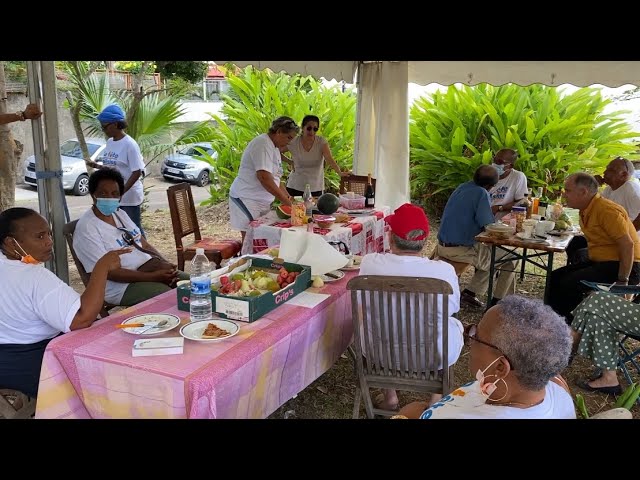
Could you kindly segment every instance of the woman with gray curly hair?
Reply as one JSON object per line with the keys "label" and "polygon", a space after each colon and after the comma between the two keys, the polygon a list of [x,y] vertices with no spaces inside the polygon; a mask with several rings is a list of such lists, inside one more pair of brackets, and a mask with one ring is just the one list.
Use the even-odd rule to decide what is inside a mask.
{"label": "woman with gray curly hair", "polygon": [[299,127],[294,120],[286,116],[280,116],[273,121],[267,133],[260,134],[249,142],[243,153],[237,175],[230,188],[229,197],[230,225],[235,230],[240,230],[243,242],[249,222],[267,213],[274,198],[278,198],[284,205],[291,205],[290,197],[286,190],[280,186],[280,179],[283,173],[281,158],[281,149],[285,148],[295,137],[299,131]]}
{"label": "woman with gray curly hair", "polygon": [[488,310],[478,324],[467,327],[465,337],[470,343],[470,371],[475,374],[476,380],[465,384],[425,410],[419,401],[404,407],[400,413],[410,418],[427,418],[546,419],[576,419],[574,404],[567,385],[559,374],[567,365],[571,351],[572,339],[569,328],[563,319],[541,301],[517,295],[510,295]]}

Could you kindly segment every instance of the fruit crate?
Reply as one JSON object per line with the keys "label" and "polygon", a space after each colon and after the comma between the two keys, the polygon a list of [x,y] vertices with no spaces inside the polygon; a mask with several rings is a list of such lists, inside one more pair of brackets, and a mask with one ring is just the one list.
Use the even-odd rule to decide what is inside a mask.
{"label": "fruit crate", "polygon": [[[298,275],[293,283],[276,292],[267,292],[257,297],[237,297],[222,295],[212,290],[212,309],[214,314],[223,318],[247,322],[252,322],[291,299],[311,286],[311,267],[292,263],[284,262],[282,263],[263,258],[247,257],[252,259],[252,266],[276,273],[283,267],[290,272],[298,272]],[[189,311],[190,285],[180,285],[177,289],[178,310]]]}

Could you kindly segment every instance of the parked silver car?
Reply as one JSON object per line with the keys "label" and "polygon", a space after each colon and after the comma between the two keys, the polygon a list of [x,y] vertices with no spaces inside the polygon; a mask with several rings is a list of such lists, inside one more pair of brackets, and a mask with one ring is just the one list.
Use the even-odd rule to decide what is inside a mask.
{"label": "parked silver car", "polygon": [[[89,193],[88,185],[89,179],[85,163],[82,157],[80,146],[78,140],[74,138],[66,141],[60,146],[61,159],[61,163],[63,174],[63,187],[65,190],[72,191],[74,195],[83,196]],[[100,156],[106,145],[106,140],[98,138],[86,138],[87,146],[91,159],[97,163],[101,163]],[[24,179],[25,183],[37,187],[35,167],[35,156],[31,155],[24,161]]]}
{"label": "parked silver car", "polygon": [[165,179],[170,180],[180,180],[189,182],[200,186],[204,186],[209,184],[211,180],[210,175],[214,173],[214,169],[208,162],[195,158],[202,155],[198,148],[203,150],[205,153],[213,158],[217,158],[217,152],[213,150],[211,143],[203,142],[187,146],[183,148],[176,153],[171,154],[166,157],[161,166],[161,172]]}

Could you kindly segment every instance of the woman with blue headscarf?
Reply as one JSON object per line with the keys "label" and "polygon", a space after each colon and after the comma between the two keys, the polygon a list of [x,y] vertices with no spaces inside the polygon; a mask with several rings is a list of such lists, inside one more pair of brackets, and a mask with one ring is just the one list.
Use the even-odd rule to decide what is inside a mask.
{"label": "woman with blue headscarf", "polygon": [[103,166],[93,162],[87,163],[94,168],[102,168],[107,167],[114,168],[121,173],[125,181],[124,193],[119,205],[139,228],[143,236],[144,232],[141,222],[141,205],[144,199],[143,186],[141,181],[145,165],[139,146],[135,140],[124,132],[127,127],[126,116],[124,112],[119,106],[114,104],[106,107],[97,117],[103,131],[108,138],[105,149],[102,154]]}

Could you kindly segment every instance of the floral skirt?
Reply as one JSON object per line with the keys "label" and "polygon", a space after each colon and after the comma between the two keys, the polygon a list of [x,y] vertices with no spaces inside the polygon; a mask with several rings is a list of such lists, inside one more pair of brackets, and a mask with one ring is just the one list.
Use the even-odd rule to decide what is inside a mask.
{"label": "floral skirt", "polygon": [[603,292],[594,292],[579,304],[573,312],[574,319],[571,325],[573,329],[582,334],[577,353],[591,359],[595,366],[608,370],[616,370],[618,358],[618,342],[621,332],[640,335],[640,305],[627,301],[621,296]]}

